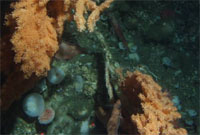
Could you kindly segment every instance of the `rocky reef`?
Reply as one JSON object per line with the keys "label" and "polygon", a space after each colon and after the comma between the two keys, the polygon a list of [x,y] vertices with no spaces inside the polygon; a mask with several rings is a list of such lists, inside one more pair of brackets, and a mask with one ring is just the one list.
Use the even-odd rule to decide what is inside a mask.
{"label": "rocky reef", "polygon": [[[169,2],[156,0],[151,2],[143,1],[86,0],[65,0],[61,1],[47,0],[20,0],[10,5],[12,7],[5,9],[7,15],[1,13],[4,17],[7,26],[3,26],[3,32],[1,38],[1,69],[1,97],[0,103],[2,111],[1,128],[1,134],[79,134],[83,135],[94,134],[107,134],[111,135],[124,134],[149,135],[191,135],[199,133],[199,97],[199,72],[198,67],[199,57],[199,34],[198,30],[199,22],[198,4],[194,1],[173,1]],[[27,96],[35,94],[39,95],[44,99],[43,110],[35,117],[30,117],[27,108],[36,113],[40,107],[35,100],[27,100]],[[20,15],[24,12],[24,16]]]}

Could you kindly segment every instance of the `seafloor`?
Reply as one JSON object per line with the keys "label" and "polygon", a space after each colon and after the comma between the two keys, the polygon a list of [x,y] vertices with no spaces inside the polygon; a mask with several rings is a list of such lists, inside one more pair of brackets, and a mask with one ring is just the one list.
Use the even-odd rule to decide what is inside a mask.
{"label": "seafloor", "polygon": [[[104,11],[96,25],[95,31],[92,34],[87,31],[79,33],[74,22],[66,22],[64,33],[61,40],[66,44],[78,45],[81,51],[81,53],[72,58],[62,60],[55,57],[52,63],[52,68],[58,68],[64,71],[65,77],[63,81],[56,85],[51,84],[47,78],[42,79],[28,94],[34,92],[41,93],[45,100],[47,106],[51,106],[56,112],[55,118],[51,124],[43,126],[38,123],[36,119],[31,119],[23,113],[22,104],[23,99],[13,104],[6,114],[2,113],[2,133],[21,135],[26,134],[46,133],[49,134],[80,134],[81,126],[86,125],[84,130],[88,130],[81,134],[106,134],[106,130],[99,120],[95,116],[95,106],[99,104],[111,109],[113,107],[108,104],[104,100],[106,86],[105,82],[106,74],[105,67],[109,66],[109,79],[115,85],[117,78],[115,74],[115,69],[122,68],[124,72],[138,70],[144,73],[151,75],[157,83],[163,87],[163,91],[170,92],[170,97],[178,109],[182,116],[180,120],[180,127],[187,129],[189,135],[196,135],[200,132],[199,121],[199,3],[196,1],[178,1],[174,2],[168,1],[115,1],[110,8]],[[116,91],[118,87],[114,86]]]}

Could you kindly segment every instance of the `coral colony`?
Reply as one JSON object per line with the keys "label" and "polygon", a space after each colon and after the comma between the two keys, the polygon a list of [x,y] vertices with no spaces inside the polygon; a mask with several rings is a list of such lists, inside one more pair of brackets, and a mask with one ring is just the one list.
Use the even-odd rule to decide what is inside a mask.
{"label": "coral colony", "polygon": [[[8,35],[11,37],[5,37],[2,41],[3,46],[2,51],[1,58],[4,59],[1,64],[1,70],[6,69],[4,70],[12,69],[13,65],[13,59],[8,59],[8,54],[12,54],[13,49],[15,53],[14,58],[14,62],[16,63],[16,67],[13,73],[4,85],[1,92],[1,105],[3,109],[7,109],[11,105],[13,101],[17,99],[28,90],[33,87],[36,81],[39,80],[39,77],[46,76],[48,71],[50,70],[50,65],[51,59],[55,54],[58,49],[58,40],[61,36],[63,32],[63,27],[64,21],[71,21],[73,17],[77,25],[78,30],[81,31],[85,30],[87,28],[91,33],[94,29],[95,24],[99,17],[100,13],[105,9],[109,7],[113,0],[107,0],[98,6],[96,3],[91,0],[60,0],[56,1],[46,0],[21,0],[18,2],[16,2],[10,5],[14,11],[6,16],[6,20],[5,24],[11,29],[16,29],[12,35]],[[17,80],[16,84],[24,82],[29,85],[25,85],[20,91],[16,91],[14,85],[9,85],[9,84],[14,76],[16,81]],[[92,12],[91,13],[87,20],[83,17],[87,9]],[[75,10],[75,14],[71,14],[71,9]],[[11,93],[16,96],[12,97],[8,94]],[[16,22],[16,26],[12,25]],[[21,64],[19,68],[17,64]]]}
{"label": "coral colony", "polygon": [[[22,0],[14,4],[11,7],[15,10],[11,14],[7,16],[7,20],[6,24],[9,26],[14,18],[17,24],[17,29],[12,36],[11,41],[13,45],[13,49],[16,53],[14,59],[15,63],[22,63],[21,69],[25,74],[26,78],[30,77],[34,72],[38,76],[42,76],[46,75],[48,70],[50,70],[50,61],[53,56],[58,49],[58,41],[57,37],[62,34],[63,30],[63,24],[65,20],[69,20],[73,15],[79,31],[82,31],[86,29],[86,21],[84,17],[84,12],[88,9],[91,13],[87,21],[88,29],[91,33],[94,29],[95,22],[99,19],[100,12],[107,8],[113,0],[107,0],[99,6],[96,5],[94,1],[88,0],[69,1],[69,0],[58,1],[40,0],[41,1],[35,0]],[[69,13],[72,7],[76,10],[75,15]],[[48,16],[47,13],[50,13],[50,16],[53,16],[53,18]],[[25,50],[21,48],[26,48]]]}

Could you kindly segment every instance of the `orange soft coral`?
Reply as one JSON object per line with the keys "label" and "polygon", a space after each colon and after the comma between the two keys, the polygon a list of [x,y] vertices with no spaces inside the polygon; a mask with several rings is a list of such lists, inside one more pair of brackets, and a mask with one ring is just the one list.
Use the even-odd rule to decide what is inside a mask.
{"label": "orange soft coral", "polygon": [[47,72],[50,68],[50,61],[53,56],[58,49],[58,44],[56,31],[51,23],[52,23],[52,19],[51,18],[47,16],[47,11],[44,5],[38,0],[21,0],[21,1],[12,5],[14,9],[12,16],[16,21],[17,25],[17,29],[12,37],[11,41],[13,45],[13,49],[16,54],[15,55],[14,59],[15,63],[21,63],[21,69],[25,74],[26,77],[30,77],[34,72],[37,76],[41,76],[46,75]]}
{"label": "orange soft coral", "polygon": [[94,31],[94,27],[97,20],[99,19],[100,13],[101,12],[105,9],[109,7],[110,5],[114,0],[106,0],[101,4],[98,6],[97,7],[96,3],[91,0],[78,0],[76,3],[76,8],[75,6],[76,12],[74,18],[75,20],[79,31],[82,31],[86,29],[85,22],[86,24],[86,21],[84,17],[84,13],[88,10],[92,12],[91,13],[88,18],[87,21],[88,30],[91,32]]}
{"label": "orange soft coral", "polygon": [[172,101],[168,98],[167,93],[163,93],[160,86],[155,82],[154,81],[151,76],[143,74],[137,71],[133,72],[135,73],[127,72],[128,76],[123,83],[122,88],[122,93],[123,93],[121,98],[122,106],[122,112],[124,116],[132,118],[131,119],[135,127],[131,127],[136,130],[130,132],[141,135],[186,135],[187,133],[186,129],[180,128],[176,128],[174,124],[175,120],[181,117],[180,113],[177,112],[177,108],[173,105]]}
{"label": "orange soft coral", "polygon": [[45,76],[50,68],[50,61],[53,56],[58,49],[58,43],[57,38],[62,36],[64,20],[68,19],[73,18],[72,9],[75,9],[76,11],[74,18],[77,24],[77,27],[79,31],[85,30],[85,24],[86,22],[83,16],[86,10],[87,9],[93,11],[89,17],[87,22],[89,31],[93,31],[94,25],[98,19],[101,11],[108,7],[113,0],[107,0],[98,7],[93,1],[89,0],[63,0],[59,1],[53,0],[20,0],[20,1],[12,4],[12,8],[15,10],[11,14],[7,16],[8,20],[5,24],[10,25],[12,20],[16,20],[16,30],[12,36],[11,41],[13,45],[12,49],[14,50],[15,54],[14,61],[21,64],[21,70],[25,73],[25,77],[28,78],[34,73],[38,76]]}
{"label": "orange soft coral", "polygon": [[[74,17],[72,10],[83,10],[79,7],[83,7],[87,6],[88,10],[95,10],[96,6],[95,2],[90,0],[82,5],[76,7],[79,0],[18,0],[20,1],[11,4],[11,8],[13,8],[13,12],[7,15],[5,18],[7,20],[5,23],[8,27],[2,32],[6,32],[1,40],[0,49],[1,63],[1,67],[0,69],[6,77],[4,82],[1,86],[1,90],[0,105],[2,109],[7,109],[11,105],[13,101],[20,98],[23,94],[33,87],[37,80],[39,80],[41,76],[45,76],[50,68],[50,62],[52,58],[58,49],[58,41],[61,37],[63,32],[63,26],[65,20],[71,21]],[[101,7],[101,11],[107,7],[114,0],[107,0],[108,2],[104,3]],[[77,13],[74,21],[77,21],[78,17],[82,18]],[[77,26],[80,32],[81,30],[77,22]],[[72,53],[79,53],[75,48],[71,48],[77,51]],[[90,22],[93,23],[93,27],[96,20]],[[86,25],[84,23],[79,25]]]}

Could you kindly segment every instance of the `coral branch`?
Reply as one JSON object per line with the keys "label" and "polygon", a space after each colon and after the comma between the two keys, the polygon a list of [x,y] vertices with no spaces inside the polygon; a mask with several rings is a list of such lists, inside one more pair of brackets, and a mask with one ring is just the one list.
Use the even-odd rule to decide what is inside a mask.
{"label": "coral branch", "polygon": [[107,124],[107,129],[108,135],[117,135],[118,133],[118,129],[120,124],[121,110],[121,104],[120,100],[116,100],[118,101],[114,104],[112,113],[110,118]]}
{"label": "coral branch", "polygon": [[108,8],[113,1],[114,0],[107,0],[99,6],[94,10],[92,12],[89,17],[87,22],[88,28],[90,32],[94,31],[94,27],[96,23],[97,20],[99,19],[100,13],[101,12],[106,8]]}
{"label": "coral branch", "polygon": [[98,7],[93,1],[89,0],[78,0],[78,2],[76,4],[76,13],[74,17],[75,20],[79,31],[82,31],[86,29],[85,22],[86,24],[86,21],[84,17],[84,14],[87,8],[91,11],[93,12],[89,15],[87,22],[88,29],[90,32],[94,31],[94,27],[96,22],[99,18],[101,12],[106,8],[108,8],[113,1],[114,0],[107,0],[100,5]]}

